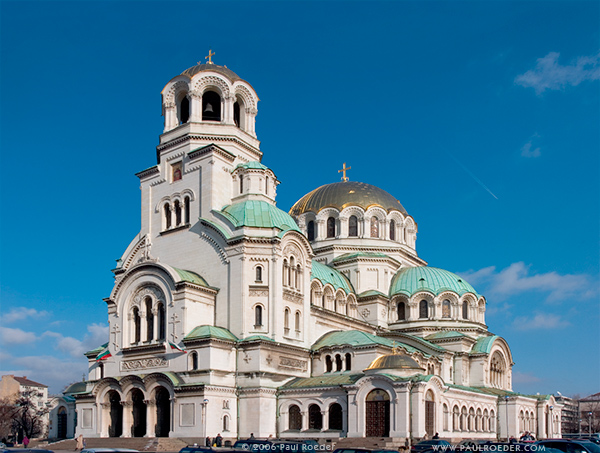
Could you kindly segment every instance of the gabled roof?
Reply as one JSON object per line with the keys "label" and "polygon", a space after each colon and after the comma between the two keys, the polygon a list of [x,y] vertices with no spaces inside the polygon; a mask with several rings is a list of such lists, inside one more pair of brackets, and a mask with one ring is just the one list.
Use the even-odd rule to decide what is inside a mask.
{"label": "gabled roof", "polygon": [[363,374],[348,374],[342,373],[340,374],[329,374],[325,376],[318,376],[306,378],[295,378],[279,388],[282,389],[305,388],[318,387],[335,387],[341,385],[354,383],[359,379],[365,375]]}
{"label": "gabled roof", "polygon": [[353,289],[347,278],[341,273],[335,269],[328,266],[317,261],[313,260],[312,263],[311,279],[318,279],[323,285],[330,284],[336,289],[342,289],[349,293],[353,293]]}
{"label": "gabled roof", "polygon": [[33,387],[40,387],[47,388],[47,386],[43,384],[33,381],[27,378],[26,376],[22,377],[15,376],[13,377],[20,385],[24,386]]}
{"label": "gabled roof", "polygon": [[212,338],[236,342],[239,339],[228,330],[224,328],[215,326],[205,325],[194,328],[183,340],[192,340],[208,338]]}
{"label": "gabled roof", "polygon": [[177,273],[181,280],[187,282],[195,284],[204,287],[210,288],[210,287],[204,278],[194,272],[180,269],[172,267]]}

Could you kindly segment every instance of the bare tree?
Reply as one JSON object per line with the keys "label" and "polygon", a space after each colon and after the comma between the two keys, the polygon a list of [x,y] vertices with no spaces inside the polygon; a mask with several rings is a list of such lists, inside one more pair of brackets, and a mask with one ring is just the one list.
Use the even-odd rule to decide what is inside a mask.
{"label": "bare tree", "polygon": [[26,390],[19,395],[14,402],[13,423],[14,430],[31,439],[39,436],[43,434],[46,427],[45,418],[49,411],[45,405],[40,406],[37,401],[38,394],[36,390]]}
{"label": "bare tree", "polygon": [[0,439],[9,439],[13,431],[13,420],[15,413],[15,406],[14,401],[5,397],[0,400]]}

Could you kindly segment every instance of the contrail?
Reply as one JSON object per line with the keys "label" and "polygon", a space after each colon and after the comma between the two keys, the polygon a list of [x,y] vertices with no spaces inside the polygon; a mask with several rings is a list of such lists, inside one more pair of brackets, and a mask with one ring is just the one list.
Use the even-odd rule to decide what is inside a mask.
{"label": "contrail", "polygon": [[464,165],[455,157],[449,152],[447,150],[446,152],[464,171],[469,175],[483,188],[491,195],[496,199],[498,200],[498,197],[480,180]]}

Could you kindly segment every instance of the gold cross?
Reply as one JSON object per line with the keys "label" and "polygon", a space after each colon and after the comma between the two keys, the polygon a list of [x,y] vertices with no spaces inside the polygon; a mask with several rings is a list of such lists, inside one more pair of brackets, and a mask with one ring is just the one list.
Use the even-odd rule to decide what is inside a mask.
{"label": "gold cross", "polygon": [[350,167],[346,167],[346,163],[344,161],[343,168],[344,169],[338,170],[338,173],[343,173],[342,181],[346,182],[350,180],[349,179],[346,175],[346,171],[352,168]]}
{"label": "gold cross", "polygon": [[207,59],[208,59],[208,64],[215,64],[212,61],[212,56],[216,54],[210,49],[209,50],[209,55],[204,58]]}

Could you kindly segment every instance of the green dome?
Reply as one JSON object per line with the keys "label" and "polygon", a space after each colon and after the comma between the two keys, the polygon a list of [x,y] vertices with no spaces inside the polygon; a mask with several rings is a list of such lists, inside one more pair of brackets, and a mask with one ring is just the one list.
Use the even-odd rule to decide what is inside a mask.
{"label": "green dome", "polygon": [[418,292],[425,291],[437,295],[445,291],[452,291],[461,296],[466,293],[471,293],[478,297],[480,296],[471,285],[459,276],[446,270],[424,266],[404,268],[396,273],[392,280],[390,288],[390,296],[398,294],[404,294],[410,297]]}
{"label": "green dome", "polygon": [[236,228],[244,226],[248,227],[269,228],[277,228],[284,231],[289,230],[293,230],[300,231],[296,223],[289,214],[279,209],[272,204],[265,201],[257,200],[249,200],[224,207],[221,213],[231,221]]}
{"label": "green dome", "polygon": [[323,285],[330,284],[336,289],[342,288],[348,294],[353,292],[352,286],[346,277],[340,272],[335,269],[317,261],[313,260],[312,262],[311,279],[319,279]]}

